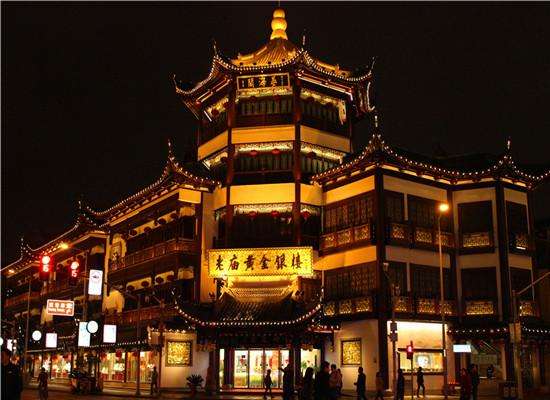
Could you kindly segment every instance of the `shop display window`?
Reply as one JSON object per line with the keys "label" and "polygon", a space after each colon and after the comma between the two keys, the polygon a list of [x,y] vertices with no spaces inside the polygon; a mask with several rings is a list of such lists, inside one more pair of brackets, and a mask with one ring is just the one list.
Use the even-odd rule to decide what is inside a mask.
{"label": "shop display window", "polygon": [[234,388],[244,388],[248,387],[248,350],[235,350],[234,355]]}
{"label": "shop display window", "polygon": [[220,349],[219,354],[220,359],[219,366],[219,386],[222,387],[224,383],[224,369],[225,351],[224,349]]}
{"label": "shop display window", "polygon": [[[152,351],[142,351],[139,356],[140,364],[140,381],[143,383],[151,383],[151,376],[153,368],[156,364],[155,362],[155,358]],[[128,352],[127,373],[127,382],[136,382],[137,376],[136,372],[137,360],[137,352]]]}
{"label": "shop display window", "polygon": [[[420,367],[422,367],[424,373],[443,373],[443,355],[441,351],[423,351],[422,349],[416,350],[416,348],[413,357],[413,367],[415,372]],[[408,360],[406,353],[404,350],[399,352],[400,362],[400,368],[402,368],[405,373],[411,373],[411,360]]]}
{"label": "shop display window", "polygon": [[123,382],[125,378],[125,373],[126,353],[122,351],[111,353],[105,353],[100,356],[100,369],[102,377],[104,381],[116,381]]}
{"label": "shop display window", "polygon": [[71,370],[71,362],[70,355],[67,355],[67,358],[64,357],[63,354],[55,354],[51,356],[51,365],[52,371],[51,375],[52,379],[68,378]]}
{"label": "shop display window", "polygon": [[307,368],[312,367],[315,373],[319,371],[321,356],[321,349],[303,350],[302,348],[301,353],[301,373],[303,377]]}
{"label": "shop display window", "polygon": [[264,349],[253,349],[249,350],[235,350],[234,355],[234,388],[263,388],[263,377],[265,376],[267,369],[271,369],[271,376],[274,388],[282,386],[282,374],[278,369],[285,367],[289,362],[289,350]]}
{"label": "shop display window", "polygon": [[355,339],[349,339],[341,341],[341,366],[360,366],[362,363],[361,338]]}

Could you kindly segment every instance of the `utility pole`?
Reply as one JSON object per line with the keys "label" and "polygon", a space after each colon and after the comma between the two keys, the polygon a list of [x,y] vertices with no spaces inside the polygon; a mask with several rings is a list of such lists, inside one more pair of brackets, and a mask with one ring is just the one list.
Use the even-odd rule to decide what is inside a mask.
{"label": "utility pole", "polygon": [[[440,212],[438,215],[438,244],[439,256],[440,278],[440,308],[442,332],[441,331],[442,339],[443,361],[443,391],[445,400],[448,398],[447,389],[448,385],[447,368],[446,342],[445,321],[444,293],[444,284],[443,257],[442,248],[441,225],[441,218],[442,212],[445,212],[445,208],[441,204],[439,208]],[[448,204],[446,208],[448,211]]]}
{"label": "utility pole", "polygon": [[140,396],[140,367],[141,347],[141,343],[140,345],[141,339],[140,335],[141,325],[141,294],[137,294],[137,315],[136,336],[136,340],[138,343],[137,367],[136,390],[136,396]]}
{"label": "utility pole", "polygon": [[392,393],[395,394],[396,392],[396,382],[397,380],[396,375],[397,371],[396,350],[396,343],[398,339],[397,326],[395,319],[395,295],[396,288],[394,284],[391,280],[388,272],[389,268],[389,263],[384,261],[383,266],[383,270],[389,283],[391,293],[390,297],[392,313],[391,317],[390,330],[390,340],[392,343]]}
{"label": "utility pole", "polygon": [[31,291],[32,275],[33,277],[32,272],[29,278],[28,293],[27,302],[27,306],[26,325],[25,334],[24,353],[23,362],[22,364],[23,368],[23,372],[26,372],[27,353],[28,349],[29,334],[29,330],[30,306]]}

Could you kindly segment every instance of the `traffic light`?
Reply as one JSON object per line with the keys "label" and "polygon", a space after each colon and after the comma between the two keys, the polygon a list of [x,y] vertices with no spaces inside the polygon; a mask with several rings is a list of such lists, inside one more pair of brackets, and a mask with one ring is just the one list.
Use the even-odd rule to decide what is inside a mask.
{"label": "traffic light", "polygon": [[42,281],[48,281],[51,269],[52,261],[51,257],[47,255],[43,255],[41,258],[39,276]]}
{"label": "traffic light", "polygon": [[407,359],[411,360],[413,359],[414,349],[412,341],[411,341],[409,345],[407,345],[406,350],[407,355]]}
{"label": "traffic light", "polygon": [[75,260],[71,262],[70,267],[69,284],[72,286],[76,286],[78,282],[78,280],[80,273],[80,266],[79,261]]}

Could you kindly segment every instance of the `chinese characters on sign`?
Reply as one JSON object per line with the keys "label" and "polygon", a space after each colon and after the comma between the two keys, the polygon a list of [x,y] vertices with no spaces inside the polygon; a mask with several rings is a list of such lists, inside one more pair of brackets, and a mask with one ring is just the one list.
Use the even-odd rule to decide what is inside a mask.
{"label": "chinese characters on sign", "polygon": [[238,77],[238,90],[245,90],[265,88],[272,88],[289,87],[289,73],[281,73],[279,74],[273,74],[253,76],[248,76]]}
{"label": "chinese characters on sign", "polygon": [[313,271],[312,258],[312,247],[286,247],[284,248],[263,248],[241,249],[231,249],[209,250],[208,260],[209,264],[209,275],[214,278],[219,277],[235,276],[258,275],[294,275],[307,276],[312,275]]}
{"label": "chinese characters on sign", "polygon": [[69,316],[74,316],[74,301],[67,300],[63,300],[47,299],[47,306],[46,311],[48,315]]}

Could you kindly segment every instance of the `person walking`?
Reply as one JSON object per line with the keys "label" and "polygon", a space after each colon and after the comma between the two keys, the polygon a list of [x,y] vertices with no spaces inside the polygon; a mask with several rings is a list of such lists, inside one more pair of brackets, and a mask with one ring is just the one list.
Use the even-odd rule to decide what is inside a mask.
{"label": "person walking", "polygon": [[266,374],[263,381],[264,387],[264,399],[267,399],[267,395],[269,391],[269,393],[270,397],[273,398],[272,391],[272,386],[271,369],[266,369]]}
{"label": "person walking", "polygon": [[330,389],[329,384],[330,375],[329,374],[329,370],[330,366],[328,362],[324,361],[323,360],[320,370],[316,373],[315,377],[314,388],[314,400],[325,400],[329,399],[329,393]]}
{"label": "person walking", "polygon": [[460,372],[460,388],[461,386],[460,395],[460,400],[470,400],[472,385],[470,376],[468,372],[465,368],[462,368]]}
{"label": "person walking", "polygon": [[395,400],[404,400],[405,382],[405,381],[402,368],[398,368],[398,373],[396,385],[396,391]]}
{"label": "person walking", "polygon": [[151,373],[151,380],[150,393],[152,396],[154,392],[156,394],[158,391],[158,374],[156,366],[153,366],[153,369]]}
{"label": "person walking", "polygon": [[293,379],[293,370],[291,365],[287,363],[287,366],[283,369],[284,368],[279,368],[283,373],[283,400],[290,400],[292,399],[294,394]]}
{"label": "person walking", "polygon": [[472,394],[473,400],[477,400],[478,394],[478,388],[480,381],[477,365],[473,364],[472,365],[470,373],[472,388]]}
{"label": "person walking", "polygon": [[11,351],[6,348],[8,347],[2,347],[1,352],[1,362],[2,366],[1,371],[1,399],[20,400],[23,387],[22,375],[19,367],[15,364],[11,362]]}
{"label": "person walking", "polygon": [[338,386],[341,380],[341,377],[339,377],[337,369],[335,364],[332,364],[330,368],[331,368],[330,376],[329,377],[330,399],[332,400],[336,400],[338,397]]}
{"label": "person walking", "polygon": [[377,399],[383,400],[384,385],[384,381],[380,372],[377,372],[376,375],[376,383],[375,381],[376,387],[376,393],[375,400],[379,400]]}
{"label": "person walking", "polygon": [[302,385],[300,393],[300,400],[313,400],[314,384],[313,373],[314,371],[312,367],[308,367],[305,372],[304,376],[302,380]]}
{"label": "person walking", "polygon": [[358,376],[357,381],[353,384],[356,386],[357,398],[359,400],[365,400],[367,399],[366,394],[366,376],[363,372],[363,368],[359,366],[358,371]]}
{"label": "person walking", "polygon": [[39,399],[42,400],[46,400],[48,397],[48,376],[44,367],[42,367],[38,377],[38,385]]}
{"label": "person walking", "polygon": [[338,367],[337,371],[338,373],[338,384],[337,386],[338,398],[339,396],[340,398],[343,385],[343,376],[341,371]]}
{"label": "person walking", "polygon": [[418,367],[417,374],[417,386],[416,397],[419,398],[420,387],[421,388],[422,388],[423,397],[425,398],[425,391],[424,378],[424,374],[422,370],[422,367]]}

